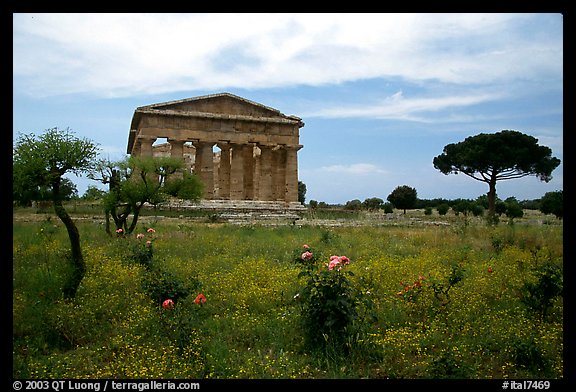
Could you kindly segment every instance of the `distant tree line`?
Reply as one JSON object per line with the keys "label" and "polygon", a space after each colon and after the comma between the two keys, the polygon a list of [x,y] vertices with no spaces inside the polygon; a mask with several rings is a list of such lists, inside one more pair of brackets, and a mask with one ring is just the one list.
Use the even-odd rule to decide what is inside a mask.
{"label": "distant tree line", "polygon": [[[479,216],[483,216],[489,208],[488,195],[482,195],[474,199],[465,199],[461,198],[453,199],[436,198],[432,199],[421,199],[417,197],[416,189],[406,186],[402,186],[396,188],[387,198],[387,202],[378,197],[367,198],[363,201],[356,199],[350,200],[343,204],[330,205],[323,201],[310,200],[308,206],[312,209],[324,209],[335,208],[353,211],[382,211],[386,213],[392,213],[395,208],[403,210],[423,209],[425,214],[429,215],[435,210],[441,215],[445,215],[451,210],[456,214]],[[520,201],[513,197],[502,200],[496,196],[495,205],[495,215],[500,216],[505,215],[510,218],[518,218],[523,216],[523,210],[537,210],[545,214],[552,214],[559,219],[563,219],[563,190],[546,193],[542,198]]]}

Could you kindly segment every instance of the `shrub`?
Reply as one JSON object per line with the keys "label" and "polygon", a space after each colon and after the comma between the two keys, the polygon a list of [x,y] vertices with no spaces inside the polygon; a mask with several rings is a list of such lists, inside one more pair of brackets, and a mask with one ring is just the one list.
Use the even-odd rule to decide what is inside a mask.
{"label": "shrub", "polygon": [[200,286],[200,282],[196,279],[192,278],[188,285],[178,276],[170,271],[166,270],[162,264],[157,262],[154,258],[153,243],[155,236],[156,230],[152,228],[148,228],[145,233],[139,233],[135,235],[135,239],[123,236],[119,238],[122,241],[129,241],[127,255],[125,256],[129,262],[144,266],[146,270],[142,282],[142,288],[156,304],[161,305],[165,300],[170,299],[175,303],[179,300],[188,296],[191,292]]}
{"label": "shrub", "polygon": [[535,280],[525,282],[521,289],[522,301],[528,307],[537,312],[543,317],[547,316],[548,311],[551,307],[555,298],[563,295],[563,275],[562,266],[548,261],[535,268]]}
{"label": "shrub", "polygon": [[465,270],[462,263],[450,262],[450,272],[446,279],[444,280],[433,278],[430,279],[431,286],[434,292],[435,297],[440,303],[443,307],[451,301],[449,291],[456,285],[461,281],[464,277]]}
{"label": "shrub", "polygon": [[548,367],[548,364],[544,356],[532,337],[529,339],[517,339],[512,342],[512,358],[514,362],[522,367],[530,370],[534,372]]}
{"label": "shrub", "polygon": [[351,335],[351,325],[358,316],[357,307],[358,302],[354,295],[355,291],[348,277],[354,274],[344,268],[351,262],[346,256],[331,256],[328,263],[319,265],[315,264],[313,258],[313,252],[309,248],[302,254],[301,261],[302,271],[298,277],[307,277],[306,285],[302,291],[302,321],[304,329],[306,347],[313,349],[321,349],[330,348],[340,351]]}
{"label": "shrub", "polygon": [[440,216],[446,215],[450,208],[450,206],[446,203],[444,203],[437,206],[437,210]]}
{"label": "shrub", "polygon": [[190,288],[180,279],[173,273],[169,271],[164,271],[157,267],[147,272],[147,273],[143,281],[143,288],[149,295],[153,301],[159,305],[163,303],[167,299],[172,299],[176,304],[177,301],[186,297],[191,293],[191,291],[199,287],[199,282],[196,282],[195,287]]}

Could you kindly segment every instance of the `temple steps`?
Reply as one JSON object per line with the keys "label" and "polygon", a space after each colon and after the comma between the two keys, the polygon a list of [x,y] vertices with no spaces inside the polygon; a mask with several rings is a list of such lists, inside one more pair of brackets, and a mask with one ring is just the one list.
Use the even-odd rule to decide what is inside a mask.
{"label": "temple steps", "polygon": [[196,203],[182,200],[173,200],[158,207],[162,209],[172,209],[184,211],[202,211],[212,213],[220,220],[231,222],[266,221],[295,221],[300,219],[299,213],[306,212],[306,207],[298,202],[272,201],[236,200],[202,200]]}

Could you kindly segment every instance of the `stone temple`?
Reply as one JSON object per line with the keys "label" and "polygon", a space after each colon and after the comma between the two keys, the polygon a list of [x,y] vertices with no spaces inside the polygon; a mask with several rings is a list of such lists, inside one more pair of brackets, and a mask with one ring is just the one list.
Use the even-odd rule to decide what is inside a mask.
{"label": "stone temple", "polygon": [[184,159],[186,169],[198,176],[204,185],[204,204],[227,206],[234,204],[255,206],[262,205],[288,209],[299,209],[303,207],[298,201],[298,150],[303,147],[299,143],[299,129],[305,125],[299,117],[284,114],[277,110],[229,93],[215,94],[137,107],[132,118],[126,153],[138,156],[170,156]]}

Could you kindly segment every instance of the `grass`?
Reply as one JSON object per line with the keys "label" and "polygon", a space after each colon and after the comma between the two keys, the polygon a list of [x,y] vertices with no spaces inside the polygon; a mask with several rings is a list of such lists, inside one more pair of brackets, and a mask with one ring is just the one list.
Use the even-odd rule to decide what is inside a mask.
{"label": "grass", "polygon": [[[145,246],[134,238],[109,238],[98,221],[78,221],[88,271],[74,300],[65,302],[60,291],[67,272],[64,256],[68,245],[65,228],[49,213],[36,222],[13,221],[13,377],[18,378],[466,378],[534,378],[563,378],[563,295],[555,295],[544,315],[528,305],[542,299],[536,291],[528,302],[526,287],[540,287],[542,266],[563,266],[563,225],[522,224],[487,227],[477,222],[436,226],[406,224],[327,227],[303,224],[272,227],[198,223],[183,219],[148,221],[137,229],[153,242],[153,267],[147,267],[130,258],[137,246]],[[304,343],[299,295],[305,283],[295,262],[305,243],[313,247],[316,258],[327,261],[332,254],[349,256],[353,285],[369,300],[369,306],[361,306],[346,352],[310,350]],[[187,291],[170,311],[162,308],[151,298],[147,282],[167,290],[179,287]],[[202,306],[193,302],[200,291],[208,300]],[[421,288],[412,284],[423,276]],[[145,233],[151,225],[157,232]]]}

